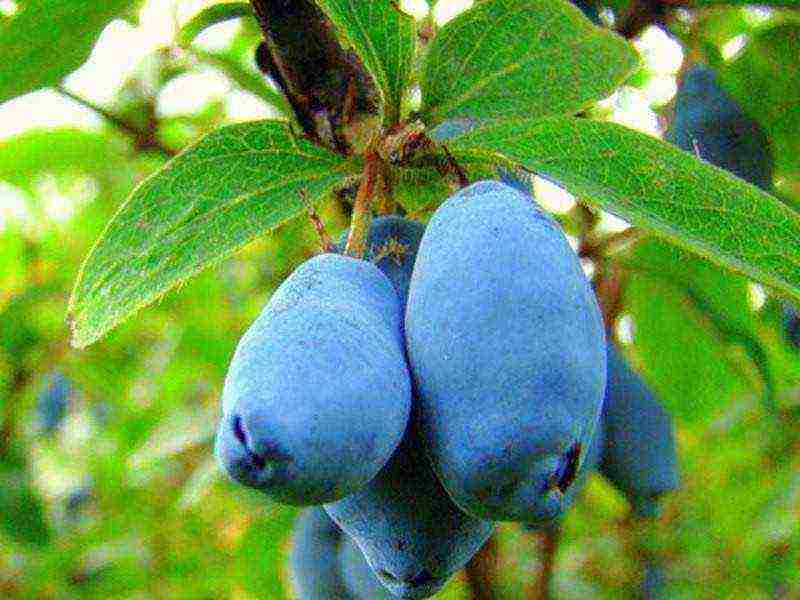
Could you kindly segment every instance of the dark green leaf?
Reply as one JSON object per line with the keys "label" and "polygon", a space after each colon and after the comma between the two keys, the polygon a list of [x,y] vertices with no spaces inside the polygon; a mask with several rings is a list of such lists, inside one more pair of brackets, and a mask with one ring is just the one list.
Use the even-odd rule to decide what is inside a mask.
{"label": "dark green leaf", "polygon": [[311,202],[318,202],[349,173],[350,165],[337,156],[295,136],[286,123],[267,121],[225,127],[209,135],[177,157],[136,189],[115,217],[86,260],[76,285],[70,305],[74,345],[81,347],[90,344],[131,314],[206,267],[229,255],[252,240],[302,212],[301,189]]}
{"label": "dark green leaf", "polygon": [[519,120],[481,127],[451,142],[449,150],[466,155],[492,157],[499,161],[519,165],[552,178],[574,193],[631,222],[733,270],[800,297],[800,216],[774,197],[724,171],[662,141],[613,123],[557,117],[537,120]]}
{"label": "dark green leaf", "polygon": [[421,85],[423,98],[422,117],[428,124],[436,124],[450,118],[469,118],[488,119],[538,116],[574,113],[607,96],[631,74],[638,64],[638,57],[634,49],[619,36],[591,24],[578,9],[564,1],[542,0],[488,0],[477,5],[444,26],[431,44],[424,66]]}
{"label": "dark green leaf", "polygon": [[385,118],[390,125],[399,121],[401,103],[410,75],[415,44],[415,24],[413,18],[400,10],[397,3],[390,0],[372,0],[365,2],[358,0],[319,0],[318,3],[338,29],[341,36],[353,46],[376,81],[385,101]]}
{"label": "dark green leaf", "polygon": [[101,2],[65,2],[61,0],[20,0],[16,13],[9,17],[0,16],[0,54],[3,64],[0,74],[0,102],[41,88],[58,84],[65,76],[79,67],[88,57],[95,41],[107,23],[135,4],[135,0],[108,0]]}

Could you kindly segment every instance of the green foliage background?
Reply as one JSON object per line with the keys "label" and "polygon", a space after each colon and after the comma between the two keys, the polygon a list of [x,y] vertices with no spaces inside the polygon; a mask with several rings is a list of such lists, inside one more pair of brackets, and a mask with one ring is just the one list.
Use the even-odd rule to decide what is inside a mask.
{"label": "green foliage background", "polygon": [[[278,219],[270,232],[180,286],[85,350],[70,348],[66,306],[83,260],[132,189],[164,165],[168,154],[184,148],[226,121],[222,103],[211,103],[192,114],[150,121],[158,91],[198,62],[224,71],[236,87],[261,97],[283,112],[286,107],[248,62],[260,33],[246,18],[226,50],[192,50],[190,33],[180,39],[192,55],[160,52],[146,61],[107,109],[131,122],[154,125],[155,145],[141,143],[110,123],[99,131],[71,128],[33,130],[0,141],[0,203],[10,187],[23,196],[28,217],[0,224],[0,598],[292,598],[285,562],[295,510],[277,506],[225,480],[210,452],[222,381],[236,342],[276,287],[297,264],[317,251],[315,233],[305,218]],[[567,519],[557,564],[556,589],[558,598],[613,598],[635,594],[640,585],[643,554],[661,555],[670,574],[667,597],[800,598],[800,353],[788,345],[782,332],[781,298],[768,292],[764,305],[754,309],[749,281],[655,238],[646,238],[615,256],[615,262],[632,274],[622,310],[634,333],[625,351],[675,416],[684,482],[682,490],[667,499],[663,519],[645,529],[629,520],[625,499],[597,478]],[[780,9],[756,24],[738,6],[704,11],[699,43],[678,25],[674,35],[702,50],[745,109],[762,120],[775,144],[777,192],[792,206],[800,204],[798,35],[800,16]],[[75,23],[56,22],[81,32],[70,41],[43,21],[25,33],[0,16],[0,49],[24,52],[26,66],[0,67],[0,100],[58,82],[85,59],[103,25],[113,16],[135,19],[136,2],[115,2]],[[511,524],[500,528],[500,593],[518,599],[539,568],[536,539]],[[77,389],[64,425],[51,437],[37,430],[35,399],[53,371],[66,373]],[[332,183],[315,174],[315,183],[304,182],[333,234],[346,227],[349,205],[331,196]],[[445,191],[421,198],[414,190],[437,173],[420,168],[397,186],[405,208],[423,218]],[[236,249],[255,237],[255,230],[232,240],[188,236],[194,258],[227,244]],[[286,163],[242,163],[255,174],[240,191],[244,198],[266,178],[284,174]],[[375,54],[369,62],[396,111],[400,86]],[[424,110],[434,111],[447,78],[432,73],[422,82]],[[67,220],[56,220],[46,208],[56,197],[77,207]],[[19,1],[20,17],[72,2]],[[749,39],[742,52],[727,61],[720,58],[724,45],[742,34]],[[86,485],[91,497],[75,512],[68,508],[69,495]],[[581,212],[558,216],[569,234],[581,230]],[[458,577],[439,597],[467,598],[464,582]],[[644,87],[653,75],[642,68],[627,85]],[[136,93],[143,79],[157,82],[153,94]],[[139,267],[159,272],[158,261],[147,255]],[[603,194],[586,185],[580,191],[604,203]],[[54,39],[66,47],[52,62]],[[560,98],[583,110],[584,98]],[[298,203],[292,186],[285,189],[287,202]],[[334,15],[347,3],[325,2]],[[432,52],[446,52],[446,38]],[[466,103],[450,106],[455,117]],[[161,217],[168,234],[170,214]]]}

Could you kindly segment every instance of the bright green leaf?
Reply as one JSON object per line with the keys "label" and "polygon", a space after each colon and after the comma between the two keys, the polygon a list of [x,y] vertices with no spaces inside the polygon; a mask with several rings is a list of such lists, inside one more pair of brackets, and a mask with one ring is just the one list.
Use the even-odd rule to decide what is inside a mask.
{"label": "bright green leaf", "polygon": [[215,4],[208,7],[201,11],[185,24],[181,28],[176,37],[176,43],[180,46],[185,48],[189,47],[197,36],[207,28],[220,23],[237,18],[246,17],[252,17],[254,13],[251,5],[247,2],[224,2],[226,3]]}
{"label": "bright green leaf", "polygon": [[[653,377],[669,390],[667,402],[672,412],[690,419],[701,418],[714,412],[730,400],[730,394],[722,391],[748,386],[748,381],[741,355],[732,360],[733,348],[741,349],[754,367],[752,380],[759,376],[766,410],[771,413],[775,410],[774,383],[768,352],[757,331],[757,321],[749,300],[749,284],[746,278],[720,269],[708,261],[658,239],[651,239],[637,245],[629,258],[624,258],[620,264],[631,272],[628,309],[633,316],[636,346]],[[699,356],[715,356],[726,360],[702,360]],[[666,302],[658,302],[655,297],[672,299]],[[707,382],[702,386],[697,386],[696,381]],[[671,329],[672,335],[660,335]],[[694,386],[694,393],[687,392]]]}
{"label": "bright green leaf", "polygon": [[54,129],[32,130],[0,141],[0,181],[6,182],[32,194],[36,185],[36,175],[45,172],[54,174],[71,173],[88,173],[102,175],[118,171],[125,160],[129,159],[131,152],[127,141],[111,134],[92,132],[71,127],[62,127]]}
{"label": "bright green leaf", "polygon": [[520,165],[557,181],[574,193],[635,224],[658,234],[723,266],[800,297],[800,215],[772,196],[721,169],[701,161],[665,142],[613,123],[558,117],[504,122],[476,129],[448,144],[451,151],[469,156],[495,157],[497,161]]}
{"label": "bright green leaf", "polygon": [[304,190],[309,201],[318,202],[349,173],[349,165],[339,157],[294,135],[286,123],[267,121],[234,125],[217,130],[177,157],[136,189],[114,218],[86,260],[76,285],[70,305],[74,345],[81,347],[90,344],[131,314],[206,267],[229,255],[252,240],[302,212],[304,207],[300,194]]}
{"label": "bright green leaf", "polygon": [[444,26],[431,44],[425,63],[421,85],[423,101],[422,117],[428,124],[436,124],[450,118],[469,118],[488,119],[538,116],[574,113],[607,96],[629,76],[638,65],[637,53],[624,39],[606,30],[592,25],[577,8],[562,0],[488,0],[477,5]]}
{"label": "bright green leaf", "polygon": [[707,422],[709,418],[718,415],[738,397],[751,390],[747,380],[732,361],[724,343],[694,305],[688,300],[684,288],[654,274],[634,272],[627,287],[625,298],[626,312],[633,318],[635,364],[672,415],[688,422]]}
{"label": "bright green leaf", "polygon": [[18,10],[10,16],[0,16],[0,54],[3,64],[0,74],[0,102],[44,87],[56,85],[68,74],[76,69],[87,59],[98,36],[107,23],[137,3],[133,0],[106,0],[102,2],[66,2],[62,0],[20,0],[17,5]]}
{"label": "bright green leaf", "polygon": [[384,111],[386,119],[390,125],[398,122],[401,103],[410,75],[415,45],[415,24],[413,18],[400,10],[397,2],[390,0],[372,0],[365,2],[358,0],[319,0],[318,4],[338,28],[340,35],[353,46],[376,81],[386,104]]}
{"label": "bright green leaf", "polygon": [[5,449],[5,454],[0,455],[0,532],[20,543],[42,546],[50,541],[51,533],[42,501],[32,484],[24,459],[19,453],[19,448]]}

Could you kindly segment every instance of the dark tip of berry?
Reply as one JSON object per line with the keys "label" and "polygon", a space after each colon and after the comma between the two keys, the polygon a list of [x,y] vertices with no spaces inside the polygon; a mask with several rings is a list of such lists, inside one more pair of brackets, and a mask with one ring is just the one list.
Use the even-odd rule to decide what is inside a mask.
{"label": "dark tip of berry", "polygon": [[561,493],[565,493],[575,480],[578,470],[582,446],[580,442],[576,442],[562,457],[562,465],[554,475],[553,487],[557,488]]}
{"label": "dark tip of berry", "polygon": [[242,425],[241,419],[238,415],[233,418],[233,431],[236,438],[242,445],[253,465],[261,471],[266,465],[264,458],[253,452],[248,444],[247,436]]}

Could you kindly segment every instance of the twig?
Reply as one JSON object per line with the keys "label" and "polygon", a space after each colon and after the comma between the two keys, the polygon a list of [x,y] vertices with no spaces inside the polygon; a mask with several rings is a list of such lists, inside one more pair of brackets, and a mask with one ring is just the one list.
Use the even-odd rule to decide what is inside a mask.
{"label": "twig", "polygon": [[470,600],[495,600],[494,583],[497,579],[498,571],[498,548],[497,537],[494,533],[469,562],[465,569],[466,579],[470,589]]}
{"label": "twig", "polygon": [[630,227],[622,231],[604,237],[597,241],[586,238],[579,248],[579,256],[599,261],[617,253],[643,237],[645,233],[641,229],[634,227]]}
{"label": "twig", "polygon": [[345,255],[363,259],[366,251],[366,243],[371,221],[371,208],[375,193],[376,180],[379,179],[380,160],[376,152],[370,151],[365,155],[365,165],[361,183],[354,204],[350,230],[346,244]]}
{"label": "twig", "polygon": [[624,294],[629,278],[629,274],[616,268],[613,264],[609,267],[605,266],[601,267],[595,282],[596,293],[601,309],[607,338],[610,340],[614,339],[616,325],[624,306]]}
{"label": "twig", "polygon": [[378,194],[379,198],[378,209],[378,213],[382,215],[387,215],[395,213],[397,209],[397,204],[394,198],[391,180],[390,166],[381,160],[381,165],[378,184],[379,188]]}
{"label": "twig", "polygon": [[301,200],[306,208],[309,218],[317,233],[320,240],[320,247],[324,253],[330,253],[334,252],[335,248],[333,241],[324,224],[311,201],[309,200],[307,192],[304,188],[298,191]]}
{"label": "twig", "polygon": [[555,527],[545,529],[539,533],[540,539],[540,549],[542,557],[542,564],[538,577],[532,585],[527,586],[525,593],[525,597],[533,600],[550,600],[552,597],[551,588],[555,567],[556,556],[559,544],[561,531],[560,526],[553,526]]}
{"label": "twig", "polygon": [[457,162],[445,145],[441,145],[442,148],[447,160],[448,165],[452,172],[457,175],[459,187],[462,189],[469,186],[469,180],[464,170]]}
{"label": "twig", "polygon": [[133,138],[138,149],[154,149],[168,157],[176,156],[177,152],[161,144],[155,137],[154,132],[148,131],[144,131],[140,129],[104,108],[95,104],[90,101],[71,92],[63,86],[57,86],[57,91],[66,97],[91,110],[99,115],[116,127]]}

